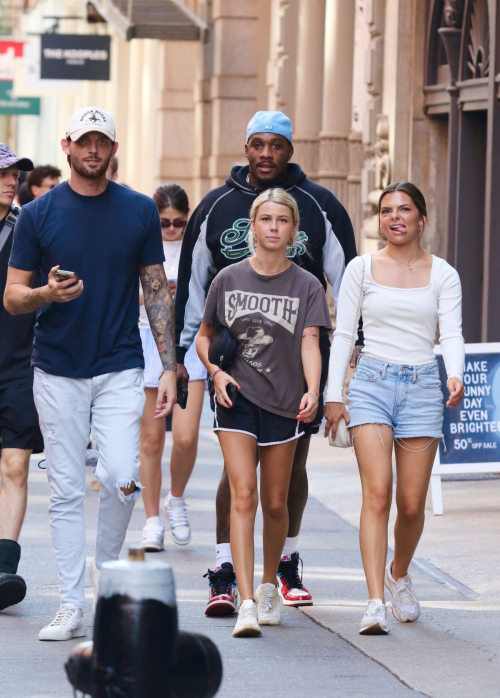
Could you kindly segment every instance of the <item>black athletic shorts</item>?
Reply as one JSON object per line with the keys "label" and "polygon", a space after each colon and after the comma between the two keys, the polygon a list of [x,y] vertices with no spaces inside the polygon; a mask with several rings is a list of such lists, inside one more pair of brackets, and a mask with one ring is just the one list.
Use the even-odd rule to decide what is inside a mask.
{"label": "black athletic shorts", "polygon": [[13,448],[31,450],[35,453],[41,453],[44,449],[42,434],[40,433],[38,414],[35,406],[33,394],[33,378],[24,379],[0,384],[0,448]]}
{"label": "black athletic shorts", "polygon": [[275,445],[294,440],[302,436],[304,432],[304,426],[303,422],[276,414],[259,407],[246,398],[239,391],[235,406],[228,408],[215,403],[214,431],[228,431],[248,434],[256,439],[259,446]]}

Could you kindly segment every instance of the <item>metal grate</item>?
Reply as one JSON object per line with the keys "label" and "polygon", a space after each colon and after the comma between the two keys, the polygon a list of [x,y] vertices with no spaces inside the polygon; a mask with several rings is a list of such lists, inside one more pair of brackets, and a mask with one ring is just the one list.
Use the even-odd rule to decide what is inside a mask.
{"label": "metal grate", "polygon": [[92,3],[101,15],[127,40],[134,38],[142,39],[146,38],[168,40],[188,40],[197,41],[203,38],[206,30],[206,25],[199,17],[192,13],[181,0],[92,0]]}

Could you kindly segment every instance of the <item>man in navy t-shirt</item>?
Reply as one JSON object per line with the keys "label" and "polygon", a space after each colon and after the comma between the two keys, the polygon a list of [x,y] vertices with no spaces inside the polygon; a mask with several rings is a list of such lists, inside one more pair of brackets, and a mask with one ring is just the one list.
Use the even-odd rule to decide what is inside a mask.
{"label": "man in navy t-shirt", "polygon": [[[70,179],[23,208],[15,229],[4,301],[8,311],[14,315],[38,310],[32,358],[35,400],[44,440],[51,494],[50,517],[54,549],[60,577],[61,605],[53,622],[41,630],[39,640],[63,640],[84,635],[83,616],[85,569],[85,532],[83,506],[85,491],[84,453],[89,439],[90,423],[100,452],[97,475],[102,484],[98,514],[96,554],[88,569],[96,592],[102,564],[119,556],[135,500],[140,496],[139,467],[139,433],[144,402],[143,375],[144,360],[138,327],[140,275],[144,293],[144,301],[164,370],[159,385],[156,409],[158,418],[170,413],[176,398],[176,376],[173,305],[163,266],[164,257],[159,219],[155,201],[106,179],[106,170],[117,149],[113,116],[101,109],[89,106],[72,114],[62,146],[71,168]],[[39,268],[42,279],[40,288],[31,289],[32,278]]]}

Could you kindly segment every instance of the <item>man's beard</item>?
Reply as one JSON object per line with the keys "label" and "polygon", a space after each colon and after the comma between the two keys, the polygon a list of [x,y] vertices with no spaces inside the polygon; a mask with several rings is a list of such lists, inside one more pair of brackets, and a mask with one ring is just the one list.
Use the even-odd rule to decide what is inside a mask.
{"label": "man's beard", "polygon": [[110,162],[111,156],[107,160],[103,160],[100,167],[96,169],[90,169],[83,163],[72,159],[69,164],[75,171],[78,174],[82,177],[88,179],[97,179],[103,176],[106,172]]}
{"label": "man's beard", "polygon": [[258,184],[261,190],[266,190],[274,187],[278,185],[283,179],[286,173],[286,169],[284,172],[275,177],[269,178],[261,178],[257,175],[253,175]]}

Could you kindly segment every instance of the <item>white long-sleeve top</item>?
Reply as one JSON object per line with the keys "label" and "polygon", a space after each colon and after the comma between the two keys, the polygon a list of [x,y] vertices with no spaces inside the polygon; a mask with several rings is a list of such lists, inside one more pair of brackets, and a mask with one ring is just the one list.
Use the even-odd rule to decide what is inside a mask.
{"label": "white long-sleeve top", "polygon": [[348,264],[341,285],[337,310],[337,328],[335,332],[329,363],[329,379],[324,402],[343,402],[343,385],[351,347],[359,296],[363,259],[365,263],[365,274],[361,307],[365,343],[361,354],[392,364],[411,366],[416,366],[432,362],[435,358],[434,352],[436,329],[439,324],[439,337],[448,378],[455,377],[462,381],[465,358],[465,348],[462,334],[461,285],[458,272],[444,260],[433,255],[430,283],[427,287],[405,289],[385,286],[374,281],[371,271],[371,253],[353,260]]}

